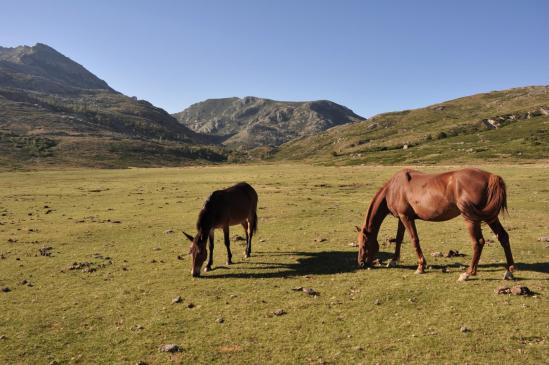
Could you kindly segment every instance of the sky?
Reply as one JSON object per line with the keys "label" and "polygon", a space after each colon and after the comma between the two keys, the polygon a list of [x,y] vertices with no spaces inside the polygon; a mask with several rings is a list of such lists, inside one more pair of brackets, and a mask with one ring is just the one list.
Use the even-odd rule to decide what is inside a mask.
{"label": "sky", "polygon": [[292,101],[327,99],[342,104],[367,117],[383,112],[416,108],[467,95],[520,86],[549,84],[549,1],[522,0],[516,1],[498,0],[423,1],[282,0],[110,1],[0,0],[0,45],[6,47],[45,43],[79,63],[120,92],[146,100],[172,113],[180,111],[193,103],[210,98],[255,96]]}

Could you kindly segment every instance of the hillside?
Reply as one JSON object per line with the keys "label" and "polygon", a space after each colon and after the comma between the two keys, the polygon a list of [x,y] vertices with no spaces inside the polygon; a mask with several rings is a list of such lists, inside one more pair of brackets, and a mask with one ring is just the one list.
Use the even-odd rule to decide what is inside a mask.
{"label": "hillside", "polygon": [[32,47],[24,46],[12,48],[0,48],[0,166],[11,167],[34,165],[61,165],[111,167],[138,165],[175,165],[199,159],[214,160],[225,160],[224,154],[218,149],[201,145],[209,142],[208,138],[191,131],[166,112],[145,101],[129,97],[115,91],[104,81],[98,78],[82,66],[42,43]]}
{"label": "hillside", "polygon": [[529,161],[549,158],[549,86],[533,86],[479,94],[437,104],[424,108],[381,114],[360,123],[336,127],[317,135],[291,141],[268,153],[276,160],[309,160],[332,164],[425,164],[442,162],[451,163],[459,163],[497,161]]}
{"label": "hillside", "polygon": [[183,111],[174,115],[180,122],[196,132],[216,136],[219,142],[232,147],[242,147],[277,146],[283,143],[299,137],[314,135],[327,129],[338,125],[364,121],[365,119],[357,115],[347,108],[338,104],[326,100],[306,102],[287,102],[253,97],[235,98],[211,99],[194,104]]}

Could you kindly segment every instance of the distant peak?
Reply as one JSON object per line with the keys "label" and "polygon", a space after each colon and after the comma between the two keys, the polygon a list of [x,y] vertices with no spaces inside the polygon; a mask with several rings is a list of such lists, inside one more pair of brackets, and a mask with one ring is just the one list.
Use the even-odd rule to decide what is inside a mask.
{"label": "distant peak", "polygon": [[265,100],[265,99],[253,96],[246,96],[242,98],[239,99],[243,102],[246,103],[254,102],[260,100]]}
{"label": "distant peak", "polygon": [[[25,45],[11,48],[0,47],[0,60],[12,64],[3,71],[11,74],[25,75],[25,78],[18,77],[13,76],[9,79],[11,87],[15,87],[26,88],[55,93],[68,91],[71,92],[75,89],[100,89],[112,91],[108,84],[97,77],[78,63],[67,57],[48,45],[39,42],[32,46]],[[33,82],[21,81],[31,77]]]}
{"label": "distant peak", "polygon": [[32,48],[35,50],[42,50],[58,53],[60,53],[52,47],[43,43],[39,43],[38,41]]}

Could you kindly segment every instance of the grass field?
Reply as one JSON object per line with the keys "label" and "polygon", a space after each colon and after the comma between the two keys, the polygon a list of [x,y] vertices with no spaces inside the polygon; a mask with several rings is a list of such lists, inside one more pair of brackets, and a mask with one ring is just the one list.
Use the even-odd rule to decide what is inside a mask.
{"label": "grass field", "polygon": [[[348,245],[357,239],[352,227],[361,223],[373,193],[398,167],[321,167],[293,164],[114,170],[88,170],[0,173],[0,287],[12,290],[0,293],[0,364],[77,364],[134,364],[141,360],[149,364],[185,363],[388,364],[398,363],[541,364],[549,358],[549,306],[547,300],[549,272],[549,243],[537,242],[538,236],[549,236],[549,164],[484,167],[504,177],[508,187],[509,216],[504,219],[518,267],[517,283],[527,286],[537,294],[531,297],[496,295],[494,289],[502,284],[504,253],[497,242],[485,246],[477,277],[463,284],[455,281],[470,259],[471,247],[461,218],[445,223],[417,223],[430,270],[424,275],[414,275],[417,260],[406,236],[399,269],[356,270],[356,248]],[[244,180],[254,185],[259,195],[259,229],[250,259],[243,259],[244,248],[240,241],[232,243],[235,264],[227,268],[221,232],[217,233],[214,270],[196,279],[191,278],[188,247],[179,230],[193,231],[197,213],[210,191]],[[389,216],[382,229],[379,242],[394,236],[397,221]],[[457,249],[468,256],[455,258],[432,258],[430,252]],[[160,344],[178,344],[183,351],[172,354],[158,351]],[[291,290],[296,287],[313,288],[321,294],[315,297]],[[389,244],[381,248],[383,258],[394,249]],[[233,227],[231,236],[243,234],[241,227]],[[172,304],[172,299],[180,295],[183,303]],[[427,171],[442,171],[443,167],[427,167]],[[89,263],[72,270],[72,263]],[[495,239],[485,227],[485,238]],[[281,308],[286,315],[272,315]]]}

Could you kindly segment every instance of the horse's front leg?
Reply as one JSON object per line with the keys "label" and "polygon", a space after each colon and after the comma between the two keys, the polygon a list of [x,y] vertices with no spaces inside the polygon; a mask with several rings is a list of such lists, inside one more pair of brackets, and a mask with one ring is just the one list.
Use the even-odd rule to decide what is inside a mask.
{"label": "horse's front leg", "polygon": [[229,227],[228,225],[223,227],[224,238],[224,242],[227,250],[227,265],[233,264],[232,263],[232,255],[230,247]]}
{"label": "horse's front leg", "polygon": [[466,271],[460,275],[458,281],[464,281],[468,279],[472,275],[476,275],[478,265],[480,258],[485,242],[482,233],[481,226],[481,222],[476,222],[466,221],[466,223],[471,240],[473,249],[473,254],[470,265]]}
{"label": "horse's front leg", "polygon": [[415,274],[422,274],[425,272],[426,262],[425,258],[423,254],[420,246],[420,242],[414,220],[406,216],[402,215],[400,219],[404,227],[408,232],[413,245],[416,251],[418,258],[418,267]]}
{"label": "horse's front leg", "polygon": [[395,244],[396,242],[394,255],[392,259],[386,266],[392,268],[397,267],[397,266],[400,260],[400,256],[401,244],[403,240],[405,229],[404,225],[403,224],[399,218],[396,237],[395,242]]}
{"label": "horse's front leg", "polygon": [[205,272],[211,271],[212,269],[213,260],[214,246],[214,230],[212,229],[209,234],[209,255],[208,262],[205,268],[204,269]]}

